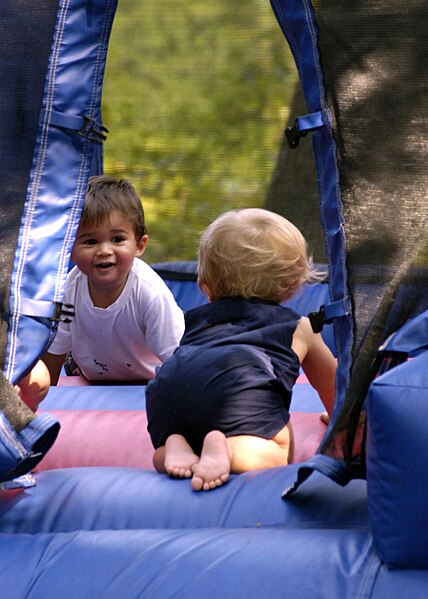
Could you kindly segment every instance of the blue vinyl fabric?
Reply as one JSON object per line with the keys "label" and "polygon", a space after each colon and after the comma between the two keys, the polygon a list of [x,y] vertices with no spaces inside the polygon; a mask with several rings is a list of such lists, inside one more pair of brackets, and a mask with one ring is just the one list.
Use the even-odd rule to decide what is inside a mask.
{"label": "blue vinyl fabric", "polygon": [[[43,411],[56,410],[129,410],[134,411],[145,410],[145,387],[127,386],[91,386],[76,387],[72,386],[56,386],[51,388],[42,405]],[[310,413],[320,413],[324,411],[323,405],[317,393],[309,383],[297,383],[293,390],[291,406],[291,411]]]}
{"label": "blue vinyl fabric", "polygon": [[49,414],[45,414],[39,415],[29,422],[27,426],[18,432],[12,427],[8,419],[0,411],[0,484],[12,479],[28,473],[42,458],[52,445],[56,438],[60,427],[58,421]]}
{"label": "blue vinyl fabric", "polygon": [[393,352],[406,352],[409,357],[414,357],[420,353],[428,350],[428,311],[426,311],[411,319],[385,342],[383,349],[389,350]]}
{"label": "blue vinyl fabric", "polygon": [[[98,153],[94,151],[93,140],[63,126],[62,117],[74,116],[79,124],[84,115],[100,121],[101,92],[108,41],[117,0],[66,0],[59,2],[53,39],[51,29],[41,24],[40,33],[50,38],[51,50],[45,77],[44,91],[28,184],[10,281],[10,291],[7,300],[9,315],[3,372],[5,379],[14,384],[28,372],[48,347],[56,330],[56,310],[61,304],[70,255],[81,212],[88,178]],[[0,432],[0,482],[29,471],[51,446],[58,433],[59,425],[54,419],[45,414],[36,418],[23,429],[11,426],[4,414],[0,413],[2,425]],[[11,214],[15,211],[16,189],[25,180],[25,173],[11,174],[12,185],[5,187],[2,203],[9,198]],[[9,139],[11,157],[19,152],[20,145],[29,146],[28,132],[20,121],[19,128]],[[25,3],[22,7],[23,13],[13,12],[19,7],[6,4],[4,8],[6,18],[19,26],[18,14],[24,23]],[[46,19],[52,3],[44,3],[32,18]],[[23,120],[23,114],[30,113],[30,102],[13,107],[18,111],[17,121]],[[37,36],[31,35],[28,40],[34,55],[38,55]],[[25,24],[37,29],[37,22]],[[13,218],[8,214],[7,223]]]}
{"label": "blue vinyl fabric", "polygon": [[81,117],[86,114],[100,121],[101,89],[109,36],[117,0],[71,0],[60,2],[51,54],[46,75],[44,97],[24,211],[15,258],[10,295],[11,316],[9,326],[7,352],[4,373],[10,382],[15,382],[30,369],[52,341],[55,328],[50,320],[54,313],[54,303],[62,301],[63,291],[71,250],[78,224],[94,153],[94,144],[89,139],[79,136],[75,131],[52,125],[52,113]]}
{"label": "blue vinyl fabric", "polygon": [[[333,481],[315,471],[297,493],[283,500],[283,489],[293,487],[303,469],[297,465],[233,476],[227,485],[205,494],[192,492],[189,480],[172,480],[158,473],[124,468],[73,468],[35,473],[36,485],[25,489],[0,490],[0,590],[7,599],[105,598],[142,599],[194,598],[198,597],[332,599],[426,598],[428,581],[424,488],[428,488],[424,456],[428,454],[423,427],[426,416],[426,351],[373,382],[368,403],[368,481],[352,480],[343,488],[333,482],[340,474],[325,456],[316,456],[306,466],[308,472],[317,469],[330,474]],[[12,296],[14,324],[6,367],[12,382],[22,375],[49,342],[51,325],[40,318],[49,318],[53,298],[61,299],[61,289],[88,173],[94,166],[92,146],[69,131],[49,125],[52,104],[46,102],[42,116],[23,227],[17,253]],[[99,97],[107,38],[116,2],[105,0],[60,2],[55,49],[48,68],[59,67],[45,89],[57,114],[76,116],[94,99],[92,115],[99,117]],[[330,300],[339,301],[346,295],[343,237],[333,142],[322,92],[322,77],[317,58],[315,27],[310,3],[271,1],[295,53],[310,111],[323,111],[326,126],[313,131],[322,200],[322,215],[330,227],[327,237],[330,262]],[[352,318],[348,315],[335,322],[335,344],[341,363],[338,378],[340,403],[348,378]],[[77,397],[95,392],[77,387],[72,390]],[[40,421],[35,420],[23,440],[27,442]],[[390,570],[382,561],[393,567],[405,567],[409,570]],[[53,218],[43,221],[46,210]]]}
{"label": "blue vinyl fabric", "polygon": [[[2,582],[9,590],[7,599],[58,599],[93,599],[97,597],[105,599],[178,599],[217,598],[234,599],[282,599],[289,597],[303,599],[360,598],[367,597],[380,563],[374,560],[370,540],[364,531],[301,530],[289,532],[280,528],[270,529],[232,529],[99,531],[35,535],[31,540],[25,535],[0,537],[0,560],[5,566]],[[306,558],[309,546],[311,555],[311,570],[323,576],[309,576]]]}
{"label": "blue vinyl fabric", "polygon": [[27,535],[0,535],[0,560],[3,586],[8,589],[8,599],[76,599],[92,599],[99,596],[105,599],[198,599],[202,596],[210,599],[248,599],[284,599],[291,597],[302,599],[382,599],[425,598],[428,584],[428,571],[391,571],[382,566],[373,554],[369,537],[365,531],[312,530],[256,529],[242,528],[238,529],[160,530],[127,530],[79,531],[66,533]]}
{"label": "blue vinyl fabric", "polygon": [[[306,103],[309,113],[322,113],[324,125],[312,131],[312,140],[315,158],[320,199],[320,212],[329,267],[329,287],[331,304],[344,304],[343,315],[334,319],[333,326],[336,354],[338,358],[338,367],[336,377],[336,398],[330,430],[336,416],[342,407],[349,382],[352,361],[351,352],[353,337],[353,318],[350,306],[347,284],[346,249],[336,149],[331,123],[330,110],[326,102],[323,72],[320,61],[317,37],[317,26],[312,4],[307,0],[271,0],[273,10],[292,51],[299,74]],[[295,485],[288,490],[293,493],[316,468],[340,484],[347,484],[351,475],[341,461],[319,453],[314,456],[311,461],[302,467]]]}
{"label": "blue vinyl fabric", "polygon": [[[200,290],[197,284],[197,261],[188,261],[186,262],[168,262],[151,264],[152,268],[162,277],[174,296],[179,306],[185,311],[191,308],[207,303],[207,298]],[[327,281],[313,284],[307,284],[292,297],[283,304],[305,316],[312,312],[318,311],[321,306],[329,303],[329,286]],[[332,352],[336,355],[333,325],[328,323],[323,329],[321,333],[324,340]],[[317,264],[316,268],[320,273],[325,271],[325,265]]]}
{"label": "blue vinyl fabric", "polygon": [[[371,481],[353,480],[343,488],[316,471],[287,502],[282,499],[283,486],[292,486],[299,471],[298,464],[286,467],[232,476],[227,485],[208,493],[193,493],[188,480],[172,480],[155,472],[124,468],[73,468],[40,472],[34,475],[36,487],[0,492],[0,578],[11,599],[71,597],[122,597],[126,599],[186,597],[192,599],[204,594],[209,597],[281,598],[289,596],[305,599],[405,597],[425,598],[428,586],[428,570],[389,571],[382,563],[382,549],[404,551],[401,537],[394,538],[385,526],[394,498],[381,496],[383,483],[388,494],[396,493],[396,483],[386,477],[385,483],[374,472],[374,496],[370,490]],[[84,402],[98,391],[96,387],[55,388],[59,409],[69,390]],[[139,389],[133,386],[124,388],[129,396],[123,407],[128,410],[132,398],[143,409]],[[422,356],[408,363],[416,368],[411,377],[423,377],[427,365],[417,363]],[[373,457],[375,466],[385,453],[378,445],[379,455]],[[121,387],[110,387],[110,395],[120,394]],[[403,493],[401,508],[406,506],[407,496]],[[378,428],[383,428],[384,420],[381,414]],[[412,516],[394,513],[395,518]],[[399,367],[387,374],[399,374]],[[417,486],[409,490],[417,495]]]}
{"label": "blue vinyl fabric", "polygon": [[[285,478],[295,476],[294,467],[284,469],[280,468],[234,476],[228,484],[211,493],[193,493],[188,480],[173,480],[153,472],[116,468],[79,468],[44,472],[35,475],[38,486],[18,492],[0,491],[0,565],[3,584],[14,578],[18,564],[26,563],[25,574],[13,588],[10,599],[25,597],[55,597],[61,588],[63,597],[111,597],[138,598],[199,597],[202,586],[204,596],[248,597],[279,598],[288,595],[311,599],[314,595],[320,598],[365,596],[371,587],[380,565],[374,553],[367,521],[366,484],[357,480],[344,489],[316,474],[296,501],[283,502],[280,495]],[[308,576],[308,551],[310,547],[310,569],[324,575]],[[316,498],[312,486],[319,487]]]}
{"label": "blue vinyl fabric", "polygon": [[381,558],[388,566],[398,568],[428,568],[428,436],[425,428],[428,418],[428,350],[414,358],[392,369],[376,379],[371,385],[367,401],[368,428],[367,433],[367,475],[369,506],[369,519],[376,548]]}
{"label": "blue vinyl fabric", "polygon": [[74,597],[89,599],[93,597],[135,599],[196,598],[202,594],[209,597],[281,599],[285,597],[304,599],[407,597],[424,598],[428,587],[428,571],[411,570],[398,572],[386,570],[377,554],[368,524],[366,481],[353,480],[343,489],[316,471],[293,499],[285,502],[281,498],[282,486],[295,478],[297,466],[234,475],[227,485],[208,493],[193,493],[188,480],[173,480],[153,472],[122,468],[75,468],[42,472],[35,475],[37,486],[24,490],[0,492],[0,571],[3,588],[8,588],[8,599]]}
{"label": "blue vinyl fabric", "polygon": [[294,499],[284,503],[281,497],[283,484],[293,479],[298,465],[234,475],[228,483],[212,493],[197,493],[192,491],[189,480],[173,480],[156,472],[122,468],[98,467],[61,469],[36,473],[37,486],[21,492],[0,491],[0,532],[7,534],[17,533],[34,534],[41,532],[70,532],[78,530],[131,529],[185,529],[202,528],[283,527],[292,530],[299,528],[332,529],[368,529],[366,481],[357,480],[342,488],[316,472]]}
{"label": "blue vinyl fabric", "polygon": [[[293,54],[299,74],[307,107],[309,113],[323,112],[325,126],[316,129],[311,133],[317,171],[320,200],[320,211],[325,240],[327,256],[329,262],[328,277],[330,296],[330,302],[340,301],[348,296],[345,242],[338,167],[336,157],[336,147],[331,126],[330,110],[326,102],[323,75],[317,43],[317,27],[312,5],[308,0],[271,0],[271,4],[276,17]],[[348,313],[333,322],[336,351],[339,361],[337,377],[336,412],[344,398],[350,375],[350,352],[352,344],[352,315]]]}

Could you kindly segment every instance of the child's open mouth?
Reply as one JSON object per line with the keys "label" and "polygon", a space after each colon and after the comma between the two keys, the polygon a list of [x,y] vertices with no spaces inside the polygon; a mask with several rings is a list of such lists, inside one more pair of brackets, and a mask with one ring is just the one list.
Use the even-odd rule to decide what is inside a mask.
{"label": "child's open mouth", "polygon": [[97,268],[103,269],[107,269],[114,265],[112,264],[114,263],[106,262],[105,263],[101,263],[96,265]]}

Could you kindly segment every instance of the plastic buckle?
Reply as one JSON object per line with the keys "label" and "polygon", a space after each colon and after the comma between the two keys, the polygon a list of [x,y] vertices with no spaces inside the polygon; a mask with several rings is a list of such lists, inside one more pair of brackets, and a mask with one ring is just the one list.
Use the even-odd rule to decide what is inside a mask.
{"label": "plastic buckle", "polygon": [[77,132],[78,135],[82,137],[87,139],[93,143],[99,145],[108,138],[104,133],[110,133],[108,129],[96,121],[91,117],[83,115],[83,123],[81,127]]}
{"label": "plastic buckle", "polygon": [[298,124],[298,120],[296,118],[294,125],[286,128],[285,132],[289,146],[292,150],[299,146],[300,138],[306,136],[307,132],[306,130],[304,131],[299,130]]}
{"label": "plastic buckle", "polygon": [[53,316],[49,320],[57,323],[62,322],[67,324],[72,322],[75,315],[75,307],[71,304],[64,304],[61,302],[54,302],[54,309]]}
{"label": "plastic buckle", "polygon": [[312,312],[307,315],[310,321],[312,329],[314,333],[320,333],[323,329],[324,325],[333,322],[333,319],[326,319],[325,313],[324,306],[323,304],[318,312]]}

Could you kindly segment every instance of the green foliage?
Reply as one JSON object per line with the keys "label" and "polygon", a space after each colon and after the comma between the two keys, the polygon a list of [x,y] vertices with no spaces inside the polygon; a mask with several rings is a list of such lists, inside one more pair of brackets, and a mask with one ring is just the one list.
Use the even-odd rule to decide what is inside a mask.
{"label": "green foliage", "polygon": [[199,234],[214,217],[228,209],[250,206],[262,206],[272,170],[275,164],[296,76],[293,60],[268,2],[257,0],[236,1],[214,0],[208,3],[200,0],[122,0],[119,4],[110,44],[103,93],[103,119],[111,132],[105,146],[105,172],[129,177],[141,195],[146,212],[150,238],[146,259],[151,262],[166,260],[190,260],[195,258]]}

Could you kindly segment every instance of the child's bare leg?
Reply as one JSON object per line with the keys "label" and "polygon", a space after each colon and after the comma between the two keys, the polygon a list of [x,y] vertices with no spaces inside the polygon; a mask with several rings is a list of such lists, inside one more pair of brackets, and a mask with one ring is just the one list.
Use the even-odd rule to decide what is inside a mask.
{"label": "child's bare leg", "polygon": [[244,435],[227,438],[231,459],[231,472],[238,473],[254,470],[287,465],[292,461],[294,448],[293,431],[290,423],[271,439],[266,439],[259,437],[248,435]]}
{"label": "child's bare leg", "polygon": [[[190,478],[193,473],[192,469],[199,460],[199,458],[194,452],[183,436],[178,434],[172,434],[167,440],[164,447],[155,451],[159,452],[162,448],[164,453],[158,453],[158,458],[156,461],[156,452],[154,458],[154,463],[156,470],[168,473],[171,477],[182,478]],[[159,470],[155,461],[162,462],[163,457],[163,469]]]}
{"label": "child's bare leg", "polygon": [[207,491],[215,488],[227,482],[230,472],[230,461],[228,445],[228,441],[222,432],[214,430],[209,432],[205,437],[201,454],[200,460],[193,468],[192,488],[196,491],[202,490]]}

